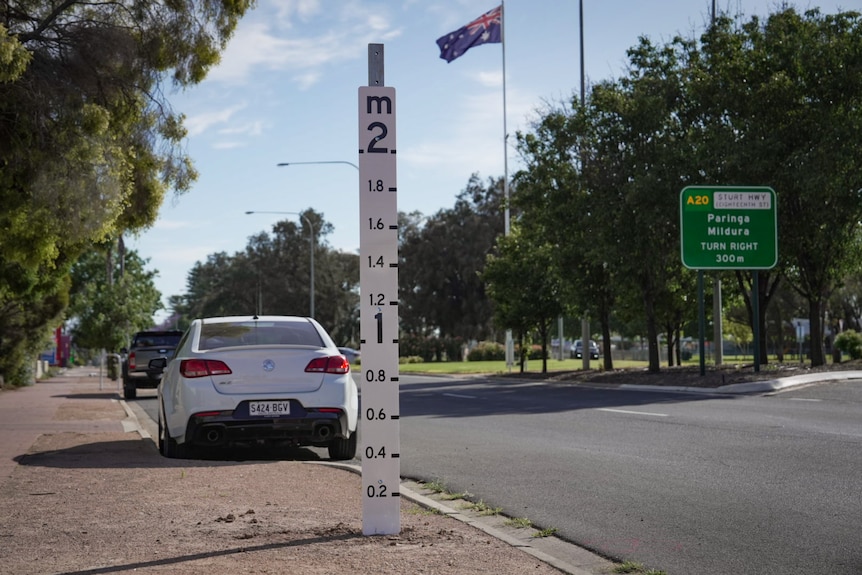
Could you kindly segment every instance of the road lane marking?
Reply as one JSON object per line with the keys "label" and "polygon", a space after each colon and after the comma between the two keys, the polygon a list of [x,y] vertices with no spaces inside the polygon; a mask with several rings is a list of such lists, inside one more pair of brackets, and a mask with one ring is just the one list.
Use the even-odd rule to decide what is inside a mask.
{"label": "road lane marking", "polygon": [[634,411],[624,410],[605,408],[597,408],[598,411],[602,411],[616,413],[638,415],[642,415],[660,417],[668,417],[668,414],[657,413]]}
{"label": "road lane marking", "polygon": [[823,401],[821,399],[803,398],[794,398],[790,397],[792,398],[787,398],[788,400],[795,401],[818,402]]}
{"label": "road lane marking", "polygon": [[477,397],[478,396],[465,395],[450,393],[444,393],[441,395],[458,398],[472,399],[476,399]]}

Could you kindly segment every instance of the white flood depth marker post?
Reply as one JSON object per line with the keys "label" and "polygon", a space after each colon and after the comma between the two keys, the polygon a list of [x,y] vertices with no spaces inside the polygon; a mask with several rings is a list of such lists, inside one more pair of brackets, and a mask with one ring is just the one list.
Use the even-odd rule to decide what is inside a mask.
{"label": "white flood depth marker post", "polygon": [[362,359],[358,383],[361,387],[361,408],[360,413],[362,472],[363,535],[400,534],[400,457],[398,333],[398,253],[395,88],[384,87],[383,44],[368,44],[369,86],[359,88],[360,298],[360,332]]}

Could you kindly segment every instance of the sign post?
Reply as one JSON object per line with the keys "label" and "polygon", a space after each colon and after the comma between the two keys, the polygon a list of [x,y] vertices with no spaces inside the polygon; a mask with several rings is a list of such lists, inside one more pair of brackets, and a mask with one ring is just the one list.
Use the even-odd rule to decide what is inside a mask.
{"label": "sign post", "polygon": [[[688,268],[698,270],[698,286],[700,333],[700,375],[705,375],[704,312],[703,269],[724,270],[754,270],[752,295],[754,348],[754,370],[760,371],[759,327],[759,279],[757,270],[773,268],[777,263],[778,253],[776,197],[774,189],[767,187],[688,186],[680,194],[680,223],[682,264]],[[720,341],[714,345],[722,346]]]}
{"label": "sign post", "polygon": [[361,431],[363,535],[400,534],[400,438],[398,320],[398,254],[396,140],[396,109],[395,88],[383,86],[383,44],[369,44],[369,87],[359,87],[359,103],[360,285],[360,335],[362,360],[358,383],[361,387],[360,427]]}

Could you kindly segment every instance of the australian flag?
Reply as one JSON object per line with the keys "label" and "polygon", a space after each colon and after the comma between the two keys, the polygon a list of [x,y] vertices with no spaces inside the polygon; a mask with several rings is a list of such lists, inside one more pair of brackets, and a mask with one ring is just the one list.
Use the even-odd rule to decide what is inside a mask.
{"label": "australian flag", "polygon": [[440,57],[449,63],[459,57],[472,47],[487,43],[502,43],[502,5],[501,5],[482,15],[465,26],[438,39],[437,43],[441,51]]}

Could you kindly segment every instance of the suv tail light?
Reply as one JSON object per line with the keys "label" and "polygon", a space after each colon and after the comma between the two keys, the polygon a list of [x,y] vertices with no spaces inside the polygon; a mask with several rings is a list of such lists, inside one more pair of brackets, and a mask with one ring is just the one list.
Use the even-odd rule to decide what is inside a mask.
{"label": "suv tail light", "polygon": [[131,351],[128,357],[129,370],[130,369],[134,370],[136,367],[136,355],[134,351]]}
{"label": "suv tail light", "polygon": [[209,376],[232,374],[232,370],[222,361],[214,360],[190,359],[187,360],[182,360],[180,364],[180,374],[186,378],[195,378]]}
{"label": "suv tail light", "polygon": [[334,356],[320,357],[311,360],[305,369],[305,372],[314,372],[334,374],[347,374],[350,370],[350,364],[346,357],[339,355]]}

